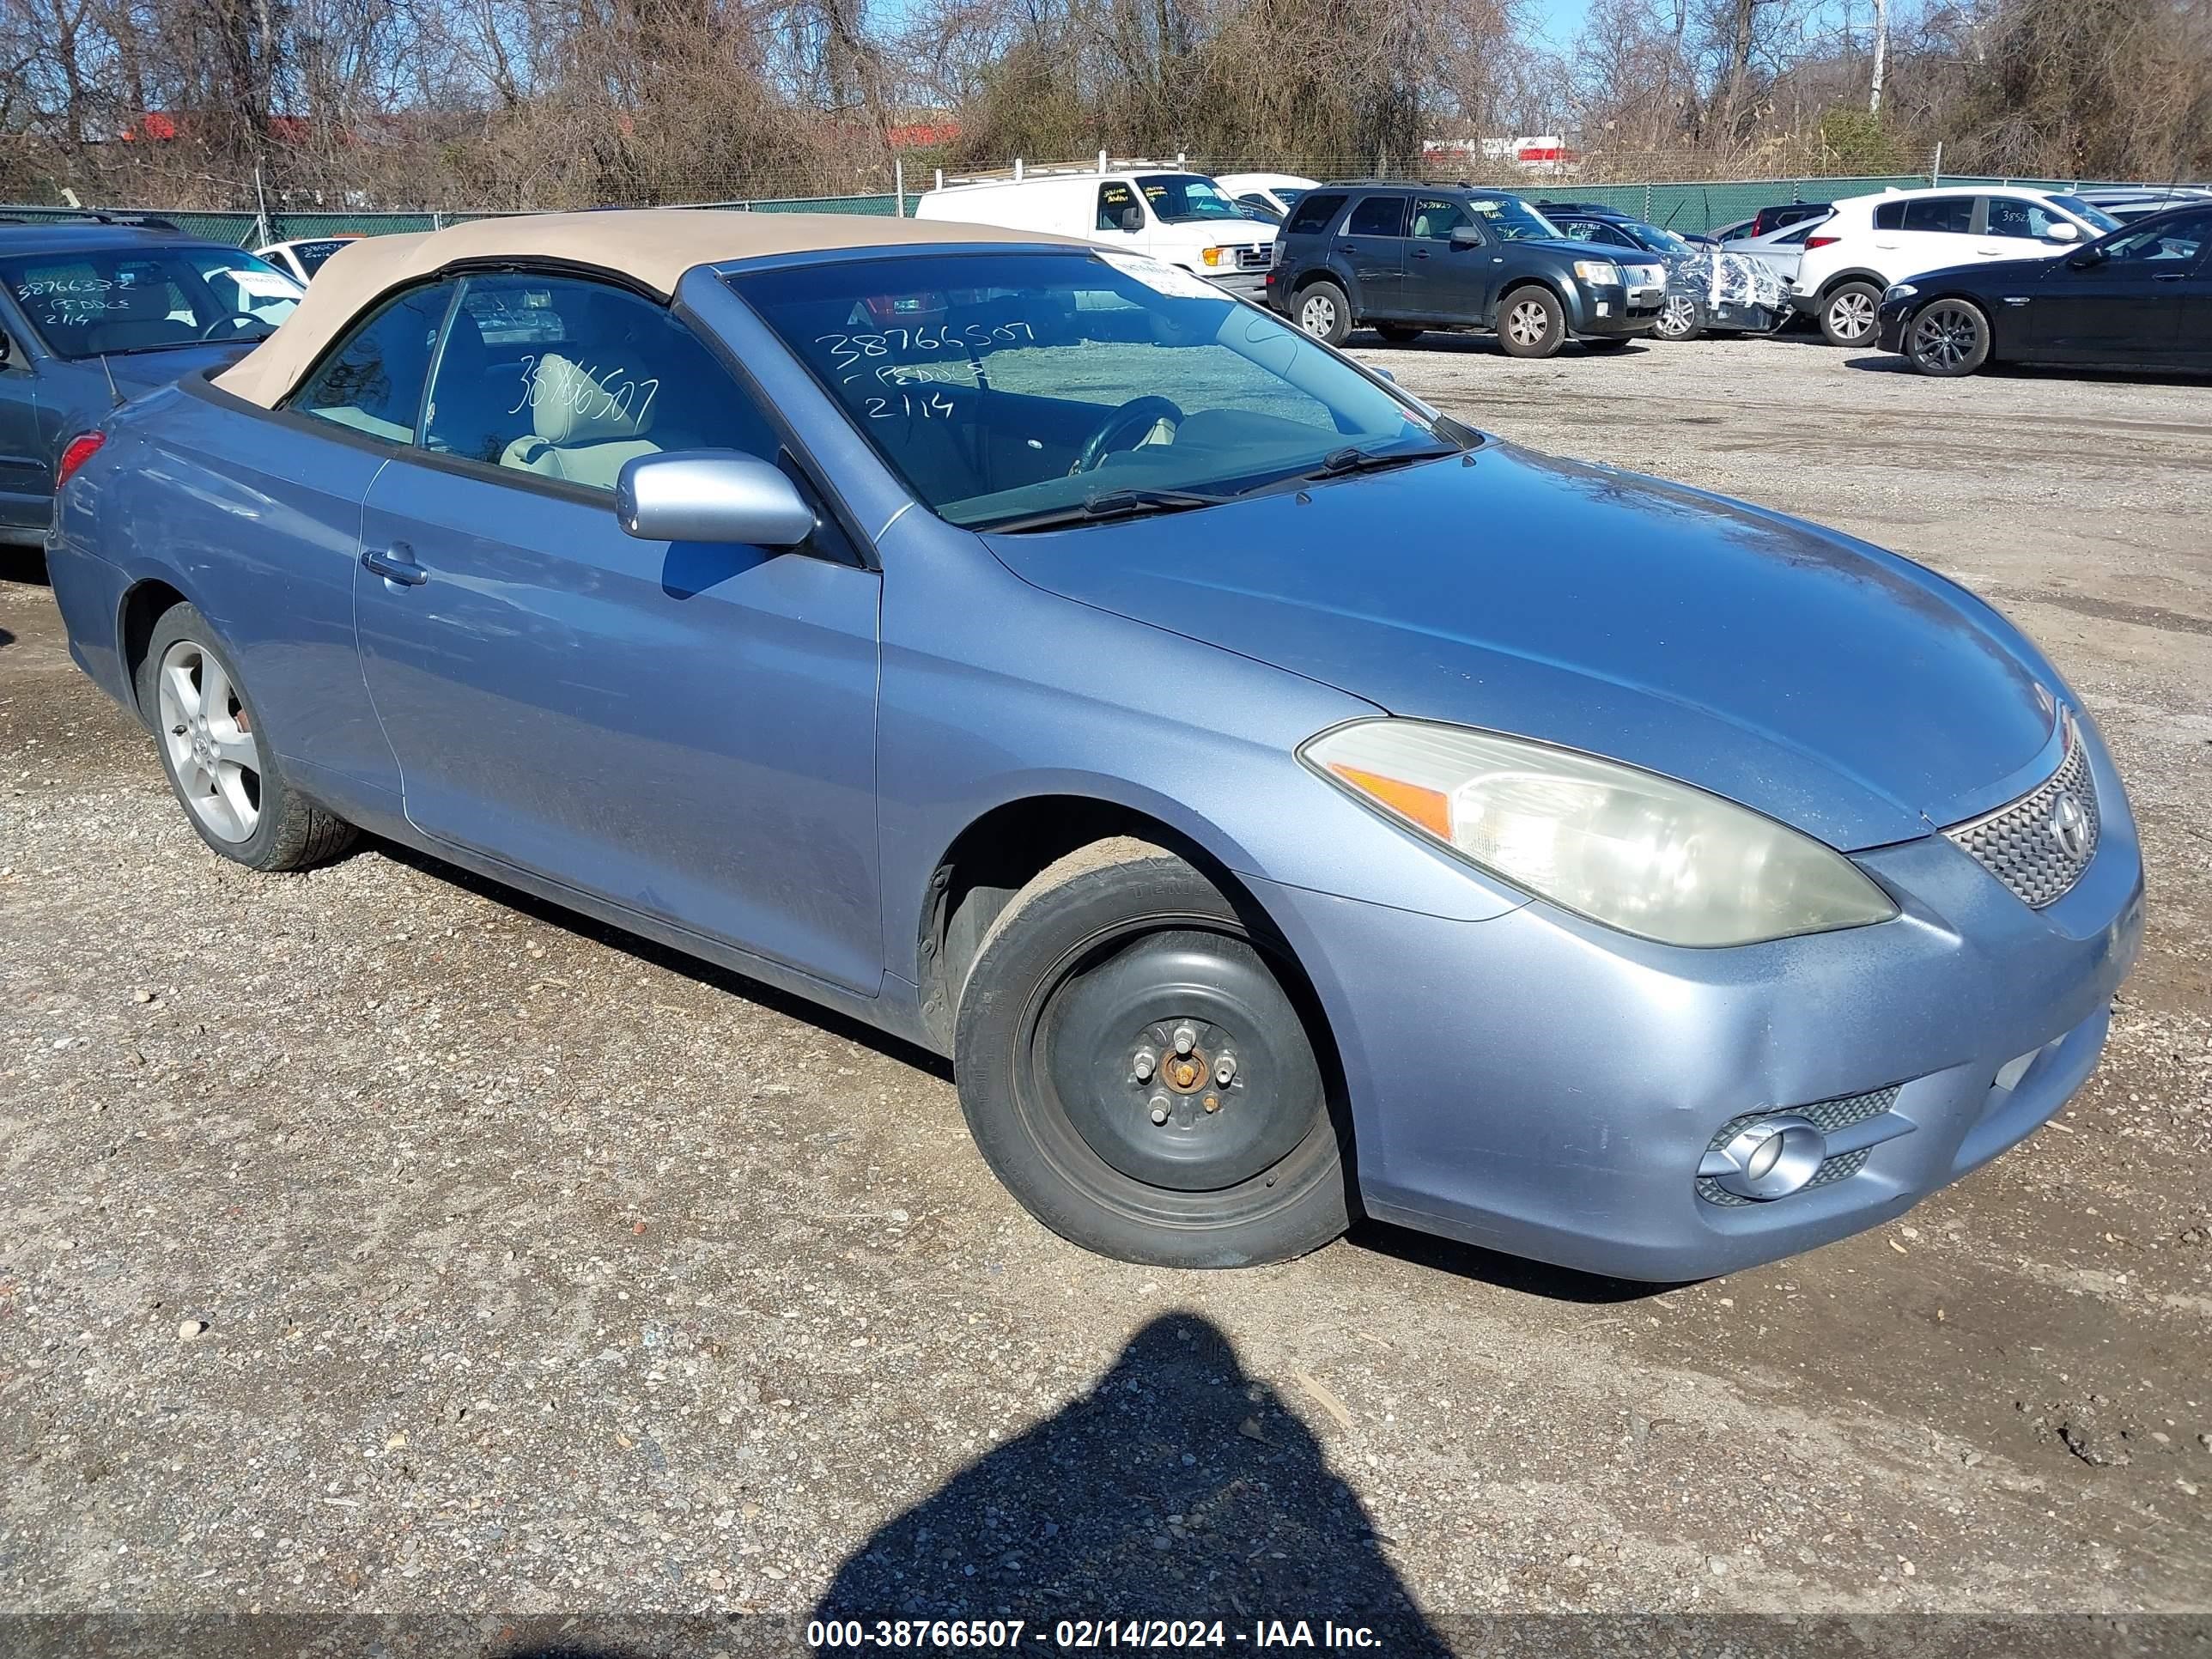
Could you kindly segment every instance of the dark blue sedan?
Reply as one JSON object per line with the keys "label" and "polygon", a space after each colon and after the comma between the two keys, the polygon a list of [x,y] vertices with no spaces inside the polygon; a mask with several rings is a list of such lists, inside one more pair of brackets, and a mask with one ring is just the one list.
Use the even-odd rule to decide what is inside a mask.
{"label": "dark blue sedan", "polygon": [[245,349],[270,336],[304,291],[292,277],[253,255],[184,235],[166,220],[113,221],[104,215],[43,223],[0,223],[0,544],[39,545],[47,533],[57,470],[64,445],[130,396],[237,361]]}
{"label": "dark blue sedan", "polygon": [[2033,1132],[2089,1077],[2142,928],[2142,867],[2125,793],[2092,720],[2040,653],[1990,608],[1925,568],[1835,533],[1665,483],[1526,453],[1437,412],[1282,321],[1164,264],[1015,232],[914,222],[650,212],[489,221],[341,252],[283,330],[231,371],[149,396],[74,447],[48,560],[78,664],[145,721],[192,825],[218,854],[267,872],[336,856],[364,830],[700,955],[951,1055],[977,1144],[1016,1197],[1066,1237],[1125,1259],[1200,1267],[1282,1260],[1331,1239],[1358,1212],[1602,1273],[1671,1280],[1767,1260],[1884,1221]]}

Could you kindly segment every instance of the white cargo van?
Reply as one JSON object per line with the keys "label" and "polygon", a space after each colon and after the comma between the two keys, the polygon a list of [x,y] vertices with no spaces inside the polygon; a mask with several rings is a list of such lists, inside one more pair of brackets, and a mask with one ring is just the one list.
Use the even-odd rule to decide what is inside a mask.
{"label": "white cargo van", "polygon": [[1208,177],[1173,167],[1137,167],[1132,169],[1034,172],[1018,177],[950,185],[923,194],[915,210],[916,218],[975,223],[1075,236],[1109,249],[1144,253],[1211,280],[1241,297],[1261,300],[1273,252],[1274,227],[1246,216]]}

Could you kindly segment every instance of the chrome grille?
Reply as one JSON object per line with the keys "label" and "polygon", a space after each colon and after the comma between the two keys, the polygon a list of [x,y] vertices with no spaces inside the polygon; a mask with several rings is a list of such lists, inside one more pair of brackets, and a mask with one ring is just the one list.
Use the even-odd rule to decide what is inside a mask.
{"label": "chrome grille", "polygon": [[[1761,1118],[1784,1115],[1802,1116],[1828,1135],[1888,1111],[1898,1097],[1900,1085],[1819,1102],[1800,1107],[1771,1109],[1734,1117],[1718,1129],[1709,1144],[1709,1150],[1722,1147],[1744,1127]],[[1844,1180],[1857,1173],[1869,1159],[1868,1148],[1826,1158],[1801,1192]],[[1707,1201],[1722,1206],[1741,1206],[1765,1201],[1729,1193],[1711,1177],[1700,1176],[1696,1181],[1697,1194]]]}
{"label": "chrome grille", "polygon": [[[2031,908],[2042,908],[2060,898],[2077,883],[2094,856],[2100,834],[2100,817],[2094,782],[2082,743],[2070,717],[2067,718],[2065,757],[2050,779],[2033,792],[1984,817],[1946,830],[1943,833]],[[2062,798],[2070,797],[2082,816],[2078,853],[2069,851],[2055,827]]]}
{"label": "chrome grille", "polygon": [[1273,245],[1240,246],[1236,251],[1237,264],[1239,269],[1264,269],[1273,263]]}

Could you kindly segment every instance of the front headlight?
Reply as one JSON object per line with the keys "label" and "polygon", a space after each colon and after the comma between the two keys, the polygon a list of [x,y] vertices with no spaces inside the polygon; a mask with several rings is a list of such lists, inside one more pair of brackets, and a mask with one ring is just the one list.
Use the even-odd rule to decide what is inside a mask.
{"label": "front headlight", "polygon": [[1892,285],[1884,292],[1884,301],[1909,298],[1917,295],[1918,290],[1916,285],[1909,283],[1900,283]]}
{"label": "front headlight", "polygon": [[1848,859],[1798,831],[1692,787],[1629,766],[1531,741],[1420,720],[1377,719],[1337,727],[1306,743],[1298,752],[1309,765],[1362,800],[1504,880],[1613,928],[1673,945],[1729,946],[1879,922],[1898,915],[1888,896]]}
{"label": "front headlight", "polygon": [[1624,286],[1624,279],[1620,267],[1613,262],[1600,260],[1577,260],[1573,265],[1573,271],[1577,279],[1594,285],[1612,286]]}

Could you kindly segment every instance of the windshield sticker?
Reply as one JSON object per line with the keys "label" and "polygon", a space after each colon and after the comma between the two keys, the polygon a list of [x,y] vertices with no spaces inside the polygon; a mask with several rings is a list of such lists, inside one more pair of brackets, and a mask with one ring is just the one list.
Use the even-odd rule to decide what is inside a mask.
{"label": "windshield sticker", "polygon": [[1500,204],[1497,200],[1484,198],[1470,199],[1467,205],[1474,211],[1486,214],[1495,214],[1502,210]]}
{"label": "windshield sticker", "polygon": [[1219,299],[1224,297],[1218,288],[1188,271],[1147,257],[1114,251],[1100,251],[1098,258],[1158,293],[1175,298]]}

